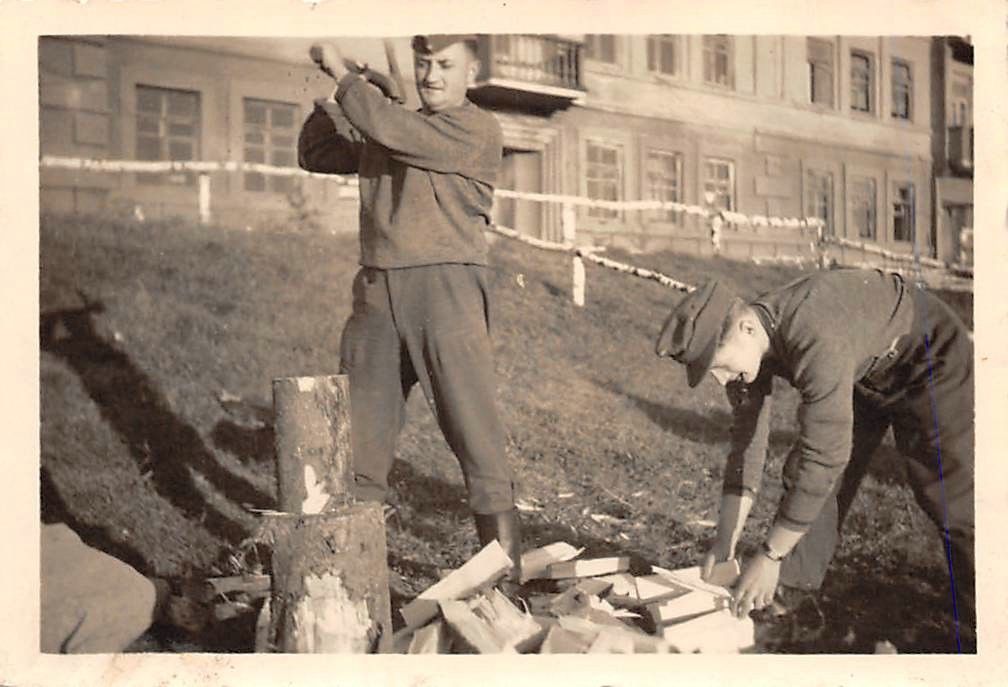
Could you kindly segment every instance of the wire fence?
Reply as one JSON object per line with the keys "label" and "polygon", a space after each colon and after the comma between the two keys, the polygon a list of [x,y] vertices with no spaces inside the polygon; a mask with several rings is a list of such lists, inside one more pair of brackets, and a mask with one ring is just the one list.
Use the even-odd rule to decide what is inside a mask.
{"label": "wire fence", "polygon": [[[497,189],[494,197],[559,205],[562,242],[551,241],[524,234],[512,228],[496,225],[488,227],[494,233],[539,249],[569,254],[572,260],[572,297],[575,304],[584,306],[586,282],[585,262],[655,282],[686,293],[695,287],[658,272],[607,258],[597,254],[604,249],[577,245],[577,208],[584,207],[621,211],[669,211],[694,216],[706,223],[712,252],[720,255],[725,230],[745,228],[755,231],[765,228],[796,231],[800,239],[807,238],[811,262],[822,269],[835,261],[846,262],[845,249],[879,257],[896,265],[899,271],[921,271],[923,267],[952,273],[954,266],[930,257],[887,250],[873,243],[825,234],[825,224],[820,218],[806,218],[752,215],[720,209],[711,204],[699,205],[668,201],[608,201],[576,196]],[[40,160],[40,167],[104,173],[194,173],[198,175],[197,210],[201,223],[211,223],[211,172],[247,172],[269,176],[315,178],[345,186],[357,187],[357,176],[314,173],[299,168],[233,161],[153,161],[94,159],[45,155]],[[804,260],[796,255],[761,259],[768,262],[791,262],[804,266]],[[959,266],[954,272],[971,277],[972,271]]]}

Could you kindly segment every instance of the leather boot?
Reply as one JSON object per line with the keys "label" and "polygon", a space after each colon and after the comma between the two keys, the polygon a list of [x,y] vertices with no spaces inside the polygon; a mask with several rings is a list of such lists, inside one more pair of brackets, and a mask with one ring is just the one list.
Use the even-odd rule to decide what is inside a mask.
{"label": "leather boot", "polygon": [[507,576],[507,580],[517,585],[521,583],[521,530],[517,510],[513,508],[507,511],[489,514],[474,514],[477,533],[480,544],[484,546],[496,539],[513,562],[513,566]]}

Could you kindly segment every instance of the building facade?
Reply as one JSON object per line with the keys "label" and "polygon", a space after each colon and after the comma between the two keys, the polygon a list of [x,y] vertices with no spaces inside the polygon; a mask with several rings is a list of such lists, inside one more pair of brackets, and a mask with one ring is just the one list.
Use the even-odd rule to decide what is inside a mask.
{"label": "building facade", "polygon": [[934,129],[932,142],[934,195],[932,223],[933,243],[937,248],[937,256],[942,260],[972,265],[973,198],[973,46],[961,38],[941,37],[935,39],[932,46],[932,68],[935,76],[932,82],[932,106]]}
{"label": "building facade", "polygon": [[[962,88],[962,63],[949,40],[915,37],[628,35],[489,35],[480,37],[481,74],[469,97],[496,113],[505,135],[505,166],[500,188],[618,200],[672,200],[759,215],[822,217],[829,233],[899,251],[950,259],[956,228],[973,222],[963,209],[965,172],[955,167],[954,124]],[[261,39],[52,37],[39,40],[41,153],[100,158],[238,160],[293,166],[297,131],[315,99],[332,87],[305,59],[308,41]],[[355,189],[327,182],[222,172],[211,175],[213,219],[231,224],[296,221],[296,211],[310,205],[324,224],[355,230]],[[193,175],[101,174],[42,169],[42,210],[78,210],[139,206],[148,214],[196,214]],[[681,213],[579,208],[576,231],[580,242],[647,250],[710,251],[708,227]],[[809,238],[794,229],[727,229],[723,252],[739,257],[809,252]],[[560,207],[546,203],[500,200],[496,209],[498,222],[544,238],[560,239]],[[347,39],[346,51],[378,67],[386,64],[380,41]],[[401,72],[412,73],[408,38],[393,41]]]}

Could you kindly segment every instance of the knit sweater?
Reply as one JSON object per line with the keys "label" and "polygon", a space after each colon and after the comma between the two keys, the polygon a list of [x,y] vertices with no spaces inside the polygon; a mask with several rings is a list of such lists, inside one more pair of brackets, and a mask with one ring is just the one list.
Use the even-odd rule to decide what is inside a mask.
{"label": "knit sweater", "polygon": [[359,173],[361,265],[384,269],[444,263],[486,264],[488,257],[484,231],[490,223],[494,187],[502,158],[502,132],[496,119],[467,100],[458,106],[434,113],[410,111],[391,102],[359,76],[350,73],[340,80],[334,100],[317,102],[299,137],[299,164],[307,170],[325,173]]}

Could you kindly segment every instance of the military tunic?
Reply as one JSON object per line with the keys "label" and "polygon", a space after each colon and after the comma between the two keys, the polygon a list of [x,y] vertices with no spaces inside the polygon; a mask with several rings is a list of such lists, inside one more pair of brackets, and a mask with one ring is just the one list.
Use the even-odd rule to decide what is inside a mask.
{"label": "military tunic", "polygon": [[973,345],[965,326],[943,301],[896,275],[872,270],[841,269],[804,277],[761,297],[752,304],[769,335],[770,348],[756,380],[747,386],[730,385],[729,397],[733,405],[732,443],[724,481],[726,493],[758,492],[766,456],[773,376],[780,376],[800,392],[799,436],[784,465],[785,492],[776,515],[777,524],[805,534],[781,566],[780,584],[809,589],[819,588],[835,549],[839,529],[874,452],[891,425],[898,449],[908,458],[908,474],[916,499],[949,543],[950,583],[962,617],[973,613],[974,468]]}

